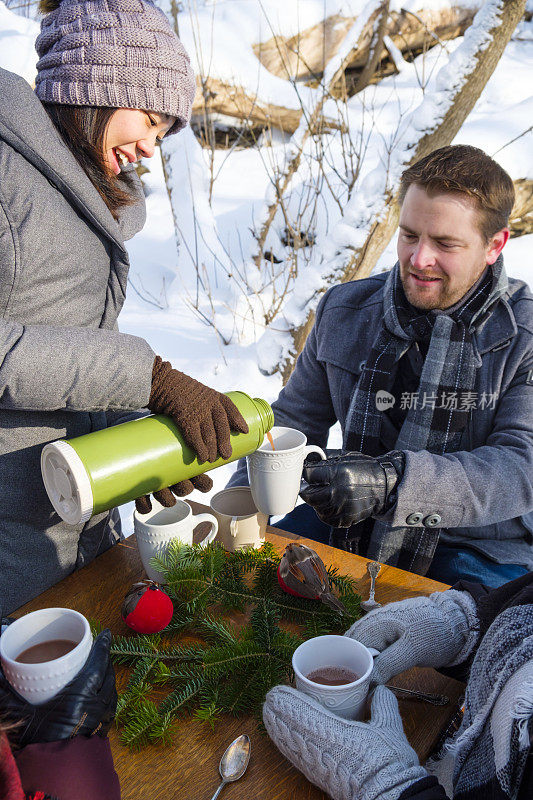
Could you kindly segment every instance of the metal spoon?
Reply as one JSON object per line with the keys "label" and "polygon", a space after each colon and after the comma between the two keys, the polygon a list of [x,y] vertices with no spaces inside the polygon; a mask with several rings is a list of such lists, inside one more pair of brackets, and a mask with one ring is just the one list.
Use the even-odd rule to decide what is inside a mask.
{"label": "metal spoon", "polygon": [[402,693],[414,699],[429,703],[438,706],[444,706],[449,704],[450,698],[445,695],[429,693],[425,693],[386,684],[388,688],[395,692]]}
{"label": "metal spoon", "polygon": [[375,592],[375,580],[381,569],[379,562],[372,561],[367,564],[367,571],[371,578],[370,591],[368,600],[361,602],[361,608],[367,612],[377,608],[381,607],[381,603],[374,600]]}
{"label": "metal spoon", "polygon": [[223,788],[227,783],[235,781],[242,777],[247,768],[249,762],[251,750],[251,743],[248,735],[244,734],[234,740],[228,747],[221,758],[219,766],[219,771],[223,781],[216,791],[211,800],[215,800],[218,796]]}

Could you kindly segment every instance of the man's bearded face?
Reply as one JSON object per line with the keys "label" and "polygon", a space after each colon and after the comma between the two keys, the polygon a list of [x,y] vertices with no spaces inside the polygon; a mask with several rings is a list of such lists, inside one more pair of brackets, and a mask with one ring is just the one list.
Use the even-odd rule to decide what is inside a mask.
{"label": "man's bearded face", "polygon": [[446,193],[428,194],[423,187],[413,184],[408,189],[401,209],[397,247],[402,284],[408,301],[415,307],[425,310],[450,308],[463,297],[482,274],[487,264],[494,264],[508,237],[507,229],[500,231],[487,243],[481,234],[478,211],[473,200],[466,195],[459,193]]}

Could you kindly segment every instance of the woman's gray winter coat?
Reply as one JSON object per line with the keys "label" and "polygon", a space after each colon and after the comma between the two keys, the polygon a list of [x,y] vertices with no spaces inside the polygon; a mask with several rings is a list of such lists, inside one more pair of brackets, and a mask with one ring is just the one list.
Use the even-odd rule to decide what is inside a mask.
{"label": "woman's gray winter coat", "polygon": [[4,615],[91,560],[116,540],[120,533],[118,514],[100,514],[77,528],[62,522],[49,501],[41,478],[40,457],[43,444],[60,438],[76,436],[114,424],[125,411],[143,408],[149,399],[154,352],[143,339],[119,333],[116,320],[124,302],[129,264],[124,242],[141,228],[145,219],[144,202],[135,171],[130,172],[140,202],[125,209],[118,224],[80,166],[62,140],[31,87],[21,77],[0,69],[0,582],[0,610]]}

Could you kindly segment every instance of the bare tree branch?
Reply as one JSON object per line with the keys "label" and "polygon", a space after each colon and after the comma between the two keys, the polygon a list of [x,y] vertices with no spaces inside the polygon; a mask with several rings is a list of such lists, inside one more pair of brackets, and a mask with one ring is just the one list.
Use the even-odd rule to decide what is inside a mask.
{"label": "bare tree branch", "polygon": [[[354,43],[334,67],[330,75],[326,67],[324,90],[320,99],[311,113],[301,124],[294,137],[293,148],[293,153],[285,164],[281,174],[273,185],[275,190],[275,198],[268,206],[264,221],[257,235],[257,250],[254,259],[256,266],[260,266],[266,241],[282,200],[300,166],[304,146],[308,139],[316,130],[317,124],[322,115],[324,104],[329,97],[331,89],[342,75],[346,65],[352,54],[353,50],[359,46],[361,32],[365,30],[366,22],[381,10],[381,18],[387,19],[389,3],[378,0],[372,0],[367,5],[353,27],[347,34],[346,39],[353,39]],[[382,30],[381,20],[377,29]],[[381,36],[381,42],[385,30],[383,29]]]}
{"label": "bare tree branch", "polygon": [[[526,0],[487,0],[476,16],[462,43],[452,56],[463,69],[443,70],[439,73],[440,85],[446,80],[451,84],[423,101],[424,113],[419,108],[412,113],[412,123],[402,144],[403,151],[391,161],[391,152],[383,154],[388,161],[387,180],[381,194],[374,202],[368,217],[359,221],[359,229],[367,233],[361,246],[348,246],[340,251],[332,263],[323,265],[323,272],[328,277],[320,291],[314,291],[307,300],[304,321],[295,329],[284,334],[271,334],[279,340],[281,356],[277,369],[281,371],[285,383],[289,377],[311,327],[315,309],[321,294],[332,284],[368,276],[391,238],[397,226],[399,208],[397,196],[399,176],[405,167],[452,141],[475,104],[492,73],[525,9]],[[417,127],[419,118],[426,121],[429,109],[434,115],[434,124],[420,133]]]}

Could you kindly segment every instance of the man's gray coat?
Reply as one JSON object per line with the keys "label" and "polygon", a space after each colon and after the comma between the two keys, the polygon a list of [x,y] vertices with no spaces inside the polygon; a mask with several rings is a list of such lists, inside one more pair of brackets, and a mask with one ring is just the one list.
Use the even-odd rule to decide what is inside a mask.
{"label": "man's gray coat", "polygon": [[31,87],[20,77],[0,69],[0,591],[0,609],[5,614],[92,559],[116,539],[118,514],[99,514],[83,526],[73,527],[61,521],[48,500],[40,474],[40,455],[43,444],[59,438],[77,436],[115,423],[124,411],[143,408],[148,402],[154,353],[144,340],[117,332],[117,317],[124,303],[129,262],[123,241],[142,227],[145,218],[144,203],[137,181],[138,204],[126,209],[118,224],[86,175],[63,142]]}
{"label": "man's gray coat", "polygon": [[[417,452],[407,451],[405,472],[398,490],[398,502],[389,514],[382,516],[397,526],[411,525],[422,528],[426,519],[439,515],[442,541],[458,546],[466,544],[499,563],[517,563],[533,568],[533,296],[524,282],[510,279],[507,294],[500,300],[485,324],[473,336],[478,365],[476,381],[476,408],[472,409],[458,452],[436,455],[424,450]],[[347,413],[354,390],[381,323],[383,310],[383,288],[387,275],[383,273],[374,277],[340,285],[329,290],[319,304],[315,323],[291,378],[273,406],[277,425],[294,427],[304,432],[309,442],[325,448],[330,427],[338,420],[344,433]],[[245,467],[242,462],[229,485],[247,483]]]}

